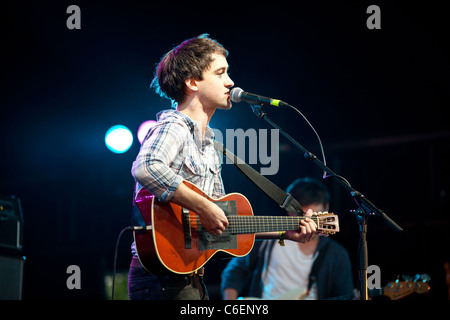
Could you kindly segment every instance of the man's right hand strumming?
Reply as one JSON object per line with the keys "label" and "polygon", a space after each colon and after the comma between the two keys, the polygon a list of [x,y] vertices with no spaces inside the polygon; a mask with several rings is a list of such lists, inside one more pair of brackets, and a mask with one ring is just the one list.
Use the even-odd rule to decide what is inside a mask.
{"label": "man's right hand strumming", "polygon": [[223,210],[215,204],[204,197],[193,191],[182,183],[178,187],[170,201],[171,201],[193,212],[197,213],[198,216],[202,225],[209,233],[220,236],[228,225],[228,220]]}

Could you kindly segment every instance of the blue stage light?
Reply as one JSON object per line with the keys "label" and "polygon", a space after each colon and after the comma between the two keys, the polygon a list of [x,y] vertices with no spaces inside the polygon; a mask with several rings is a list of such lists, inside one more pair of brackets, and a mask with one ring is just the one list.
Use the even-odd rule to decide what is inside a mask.
{"label": "blue stage light", "polygon": [[115,153],[124,153],[129,150],[132,145],[133,141],[133,136],[130,130],[126,126],[120,125],[114,125],[106,131],[105,140],[105,144],[109,150]]}

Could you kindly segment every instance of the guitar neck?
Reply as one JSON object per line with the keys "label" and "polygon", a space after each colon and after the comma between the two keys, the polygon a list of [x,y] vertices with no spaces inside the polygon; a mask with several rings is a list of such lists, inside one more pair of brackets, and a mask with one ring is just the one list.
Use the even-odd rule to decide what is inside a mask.
{"label": "guitar neck", "polygon": [[[300,226],[300,222],[306,218],[305,216],[276,216],[230,215],[228,217],[229,224],[225,231],[231,234],[251,234],[263,232],[273,232],[294,230],[298,230]],[[323,213],[315,213],[311,216],[309,218],[314,221],[317,226],[317,230],[322,234],[327,235],[333,234],[339,231],[338,217],[334,214],[325,212]],[[199,218],[196,216],[188,219],[189,221],[186,225],[194,226],[197,230],[201,230],[202,228]]]}
{"label": "guitar neck", "polygon": [[[235,234],[243,234],[265,232],[297,230],[299,229],[299,225],[301,220],[305,219],[305,217],[291,216],[228,216],[229,224],[228,228],[230,233]],[[318,224],[318,219],[314,217],[310,218]]]}

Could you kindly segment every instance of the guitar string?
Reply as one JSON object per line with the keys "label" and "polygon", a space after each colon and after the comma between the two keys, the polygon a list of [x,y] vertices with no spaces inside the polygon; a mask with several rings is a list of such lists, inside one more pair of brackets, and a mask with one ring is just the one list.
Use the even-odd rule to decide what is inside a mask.
{"label": "guitar string", "polygon": [[[277,217],[255,216],[227,216],[230,223],[227,229],[232,233],[249,233],[273,231],[297,230],[299,228],[299,224],[301,220],[305,219],[305,217]],[[200,231],[204,229],[198,216],[193,217],[189,215],[189,223],[191,227],[195,224],[196,228]],[[324,223],[323,220],[331,217],[314,217],[309,217],[318,225],[319,229],[323,228]]]}
{"label": "guitar string", "polygon": [[[227,216],[228,220],[233,223],[241,224],[250,223],[257,225],[258,224],[287,224],[289,225],[294,224],[298,224],[302,220],[306,218],[302,217],[275,217],[277,218],[270,217],[266,217],[244,216]],[[195,222],[200,223],[200,218],[197,216],[195,217],[189,216],[190,222]],[[325,219],[317,217],[313,217],[311,218],[314,222],[318,223]]]}

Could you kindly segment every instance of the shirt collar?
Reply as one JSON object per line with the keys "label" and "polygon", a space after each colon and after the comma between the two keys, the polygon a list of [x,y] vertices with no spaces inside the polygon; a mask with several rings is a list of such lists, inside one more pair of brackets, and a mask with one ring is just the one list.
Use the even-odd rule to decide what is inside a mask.
{"label": "shirt collar", "polygon": [[178,110],[170,110],[163,110],[157,114],[157,120],[163,120],[166,118],[173,116],[182,118],[195,138],[202,147],[202,145],[206,146],[212,143],[214,138],[214,131],[208,126],[207,126],[204,139],[201,136],[201,129],[194,120],[189,117]]}

